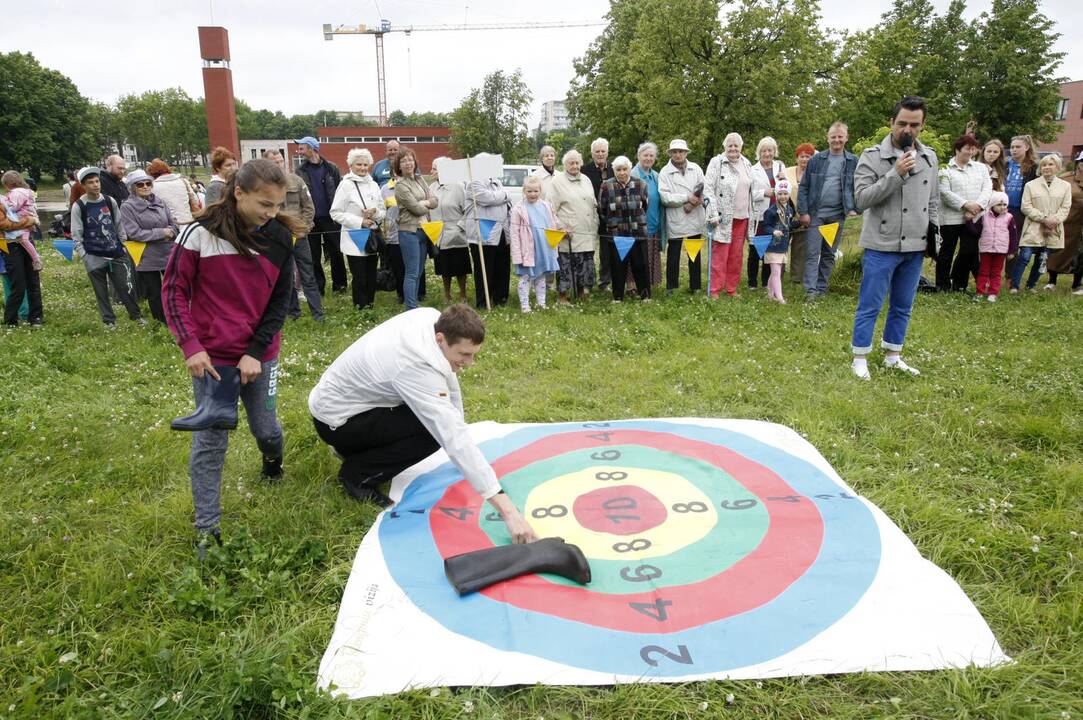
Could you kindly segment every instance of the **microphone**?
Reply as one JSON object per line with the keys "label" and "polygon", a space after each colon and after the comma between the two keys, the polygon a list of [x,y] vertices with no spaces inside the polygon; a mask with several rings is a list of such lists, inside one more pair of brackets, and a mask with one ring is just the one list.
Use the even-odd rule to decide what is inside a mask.
{"label": "microphone", "polygon": [[[902,150],[912,158],[916,159],[917,154],[916,150],[912,149],[914,139],[912,135],[908,133],[901,136],[899,142]],[[912,168],[908,173],[908,177],[912,177],[916,174]]]}

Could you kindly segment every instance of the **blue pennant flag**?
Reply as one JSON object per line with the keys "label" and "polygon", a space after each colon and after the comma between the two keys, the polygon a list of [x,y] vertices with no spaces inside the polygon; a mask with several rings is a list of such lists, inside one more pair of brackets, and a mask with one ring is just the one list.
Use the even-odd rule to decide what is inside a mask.
{"label": "blue pennant flag", "polygon": [[52,242],[53,247],[65,257],[68,262],[72,261],[74,249],[74,241],[65,239],[57,239]]}
{"label": "blue pennant flag", "polygon": [[350,238],[361,252],[365,252],[369,237],[371,232],[371,228],[360,228],[358,229],[350,229],[347,231]]}
{"label": "blue pennant flag", "polygon": [[761,259],[764,255],[773,238],[773,235],[763,235],[761,236],[756,236],[751,239],[751,243],[755,248]]}
{"label": "blue pennant flag", "polygon": [[494,229],[497,224],[495,220],[482,218],[478,220],[483,244],[490,244],[490,239]]}
{"label": "blue pennant flag", "polygon": [[628,253],[635,243],[635,238],[628,236],[614,236],[613,240],[617,249],[620,260],[622,261],[626,258]]}

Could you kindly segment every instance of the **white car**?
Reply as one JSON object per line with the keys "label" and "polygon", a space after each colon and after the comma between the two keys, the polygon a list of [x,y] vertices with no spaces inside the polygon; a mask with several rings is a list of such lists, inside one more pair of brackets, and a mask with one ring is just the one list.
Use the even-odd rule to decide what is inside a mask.
{"label": "white car", "polygon": [[541,166],[538,165],[503,165],[503,176],[501,179],[503,185],[508,194],[510,202],[513,206],[519,203],[522,198],[522,189],[526,179],[536,170]]}

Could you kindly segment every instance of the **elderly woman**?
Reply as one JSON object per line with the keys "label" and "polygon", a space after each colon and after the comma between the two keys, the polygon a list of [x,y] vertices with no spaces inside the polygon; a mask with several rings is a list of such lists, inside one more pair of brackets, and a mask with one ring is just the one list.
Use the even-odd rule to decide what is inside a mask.
{"label": "elderly woman", "polygon": [[[380,241],[380,225],[386,214],[379,187],[371,175],[373,157],[366,148],[352,148],[347,155],[348,172],[337,187],[329,212],[332,219],[341,226],[339,248],[347,262],[351,277],[351,296],[356,309],[372,308],[375,298],[377,269]],[[364,233],[350,232],[364,229],[369,229],[368,237],[361,239]],[[307,188],[302,180],[301,185]]]}
{"label": "elderly woman", "polygon": [[539,160],[542,166],[531,174],[540,179],[542,186],[542,198],[546,198],[546,193],[557,173],[556,166],[556,159],[557,155],[554,146],[546,145],[539,150]]}
{"label": "elderly woman", "polygon": [[586,299],[595,283],[594,251],[597,246],[598,221],[597,198],[591,180],[581,172],[583,161],[581,154],[575,150],[569,150],[562,159],[563,171],[557,174],[550,187],[547,198],[566,233],[558,247],[558,260],[559,264],[558,291],[561,303],[567,303],[569,289]]}
{"label": "elderly woman", "polygon": [[152,317],[162,323],[166,322],[162,301],[162,282],[165,270],[178,233],[178,227],[166,202],[155,193],[154,179],[141,169],[126,175],[125,181],[130,191],[129,199],[120,206],[120,218],[129,242],[134,241],[146,244],[141,256],[137,260],[138,253],[132,254],[136,264],[136,275],[140,296],[147,299]]}
{"label": "elderly woman", "polygon": [[428,220],[430,211],[438,206],[438,200],[433,196],[421,174],[414,151],[408,148],[401,148],[393,163],[394,172],[397,177],[395,192],[396,203],[399,208],[399,242],[405,269],[403,288],[405,308],[409,310],[418,308],[419,278],[424,272],[428,241],[420,231],[420,223]]}
{"label": "elderly woman", "polygon": [[755,236],[757,223],[756,202],[764,196],[765,188],[754,176],[751,163],[741,153],[744,141],[738,133],[730,133],[723,139],[724,152],[710,160],[706,174],[704,194],[711,199],[707,212],[708,223],[714,228],[711,244],[709,297],[716,299],[723,288],[729,296],[736,296],[745,242]]}
{"label": "elderly woman", "polygon": [[[602,243],[609,255],[612,274],[613,301],[620,302],[624,299],[626,279],[629,269],[633,273],[639,297],[650,299],[650,287],[646,255],[648,198],[646,185],[643,181],[632,176],[632,163],[626,156],[620,156],[612,162],[614,177],[603,182],[599,199],[599,211],[606,228]],[[616,237],[631,237],[634,242],[623,259],[616,243]]]}
{"label": "elderly woman", "polygon": [[[756,153],[758,160],[751,168],[752,176],[759,185],[765,189],[755,198],[754,211],[757,224],[761,222],[767,209],[775,204],[775,187],[777,182],[785,178],[786,167],[783,162],[777,159],[778,151],[777,142],[771,136],[766,136],[757,143]],[[755,289],[761,285],[766,288],[771,268],[763,260],[754,246],[749,243],[746,269],[749,289]]]}
{"label": "elderly woman", "polygon": [[1023,190],[1021,208],[1025,218],[1016,262],[1011,271],[1012,289],[1018,289],[1027,266],[1033,256],[1034,264],[1027,282],[1027,288],[1033,290],[1039,277],[1042,257],[1050,250],[1059,250],[1065,248],[1064,223],[1070,212],[1072,201],[1071,185],[1056,175],[1062,168],[1060,156],[1056,154],[1044,156],[1038,163],[1040,175],[1026,184]]}
{"label": "elderly woman", "polygon": [[[494,306],[506,305],[510,290],[511,258],[508,221],[511,206],[508,194],[499,177],[478,178],[467,185],[463,224],[467,235],[474,272],[475,300],[477,307],[486,307],[488,301]],[[492,227],[487,236],[482,237],[481,219],[492,221]]]}
{"label": "elderly woman", "polygon": [[154,194],[165,202],[168,207],[175,222],[180,226],[187,225],[193,221],[193,213],[199,211],[201,207],[200,202],[194,190],[182,175],[175,174],[167,163],[159,158],[155,158],[148,166],[146,171],[154,180]]}
{"label": "elderly woman", "polygon": [[225,186],[237,171],[239,166],[235,157],[229,149],[220,146],[213,149],[211,153],[211,163],[212,177],[206,188],[205,194],[204,209],[221,199],[221,193]]}
{"label": "elderly woman", "polygon": [[653,169],[658,156],[658,147],[652,142],[644,142],[637,150],[637,163],[632,172],[633,176],[643,182],[647,191],[647,229],[646,254],[650,284],[652,286],[660,284],[662,279],[661,242],[665,235],[665,215],[659,190],[659,173]]}
{"label": "elderly woman", "polygon": [[[992,191],[992,181],[987,166],[973,159],[979,151],[979,143],[973,135],[963,134],[956,139],[953,145],[955,155],[939,170],[940,213],[939,217],[941,242],[936,259],[936,288],[943,292],[951,290],[961,291],[967,288],[971,274],[977,275],[979,257],[978,248],[979,235],[968,229],[966,222],[980,216],[987,208]],[[953,256],[958,243],[959,251],[953,262]]]}
{"label": "elderly woman", "polygon": [[1074,271],[1072,290],[1078,295],[1083,295],[1083,259],[1080,254],[1083,250],[1083,151],[1075,157],[1074,173],[1065,173],[1059,176],[1069,184],[1071,191],[1071,206],[1068,216],[1064,222],[1065,245],[1063,249],[1052,254],[1047,260],[1047,268],[1049,275],[1048,289],[1055,288],[1058,275]]}
{"label": "elderly woman", "polygon": [[436,272],[443,280],[445,302],[449,304],[453,303],[451,292],[452,279],[457,280],[460,302],[467,302],[466,288],[467,279],[471,272],[471,263],[468,243],[463,221],[466,199],[463,183],[445,183],[440,181],[439,168],[441,162],[450,159],[440,156],[433,161],[431,172],[433,179],[430,189],[438,201],[438,206],[431,211],[432,220],[442,221],[443,225],[438,245],[439,251],[435,260]]}

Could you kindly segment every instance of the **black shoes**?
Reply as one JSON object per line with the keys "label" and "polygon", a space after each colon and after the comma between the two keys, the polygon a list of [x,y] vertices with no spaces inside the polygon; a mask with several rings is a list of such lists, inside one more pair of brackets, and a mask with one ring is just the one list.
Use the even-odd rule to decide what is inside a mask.
{"label": "black shoes", "polygon": [[340,472],[338,477],[340,482],[345,490],[351,497],[360,502],[372,502],[383,510],[393,505],[393,501],[379,489],[379,485],[385,481],[383,473],[378,473],[358,481],[346,477]]}
{"label": "black shoes", "polygon": [[240,392],[240,374],[238,368],[233,366],[214,366],[221,379],[216,381],[208,372],[204,376],[204,382],[211,384],[209,390],[204,396],[203,402],[192,415],[174,419],[171,424],[171,428],[178,431],[227,430],[235,430],[238,420],[238,400]]}
{"label": "black shoes", "polygon": [[220,547],[223,545],[219,529],[216,528],[211,530],[199,530],[193,543],[197,552],[198,560],[202,563],[206,558],[206,556],[213,543]]}
{"label": "black shoes", "polygon": [[260,477],[273,483],[280,481],[283,474],[283,457],[280,455],[276,457],[271,457],[263,456],[261,475]]}

